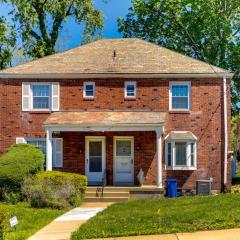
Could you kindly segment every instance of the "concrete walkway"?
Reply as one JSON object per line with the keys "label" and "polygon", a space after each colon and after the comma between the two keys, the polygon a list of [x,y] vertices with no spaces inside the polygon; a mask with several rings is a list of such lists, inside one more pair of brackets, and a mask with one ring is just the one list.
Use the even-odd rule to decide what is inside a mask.
{"label": "concrete walkway", "polygon": [[94,216],[99,212],[104,210],[110,203],[84,203],[81,207],[73,209],[59,217],[39,231],[28,239],[31,240],[42,240],[46,239],[47,240],[69,240],[72,232],[76,230],[78,227],[89,219]]}
{"label": "concrete walkway", "polygon": [[109,238],[94,239],[97,240],[147,240],[228,240],[226,239],[233,240],[240,240],[240,227],[235,229],[218,230],[214,231],[205,231],[190,233],[181,233],[173,234],[153,235],[137,236],[129,237]]}

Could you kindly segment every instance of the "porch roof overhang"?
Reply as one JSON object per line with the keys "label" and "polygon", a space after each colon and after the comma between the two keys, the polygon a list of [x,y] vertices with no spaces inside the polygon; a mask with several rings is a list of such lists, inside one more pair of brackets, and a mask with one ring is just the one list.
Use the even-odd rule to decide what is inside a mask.
{"label": "porch roof overhang", "polygon": [[161,111],[97,111],[67,111],[65,112],[56,112],[52,113],[44,123],[44,128],[54,131],[154,131],[159,128],[163,127],[165,119],[166,113]]}

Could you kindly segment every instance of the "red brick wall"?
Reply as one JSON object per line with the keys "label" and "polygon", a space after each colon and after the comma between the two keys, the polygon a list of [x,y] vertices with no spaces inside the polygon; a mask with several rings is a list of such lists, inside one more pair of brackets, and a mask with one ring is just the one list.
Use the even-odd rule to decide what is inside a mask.
{"label": "red brick wall", "polygon": [[[62,132],[56,136],[63,138],[63,149],[64,161],[63,170],[69,172],[81,173],[84,174],[85,170],[85,136],[106,136],[106,162],[107,170],[110,170],[109,180],[111,185],[113,181],[113,136],[127,136],[134,137],[134,168],[135,184],[139,183],[136,176],[141,168],[142,168],[146,177],[146,183],[151,185],[155,184],[156,174],[156,139],[155,132],[110,132],[100,133],[66,132]],[[141,150],[137,151],[136,149],[137,145],[141,145]],[[81,154],[79,150],[83,150]]]}
{"label": "red brick wall", "polygon": [[[83,84],[84,80],[81,79],[69,80],[61,80],[60,94],[61,96],[60,106],[62,111],[67,110],[87,110],[91,109],[100,110],[162,110],[168,112],[165,125],[165,137],[171,130],[191,131],[198,137],[197,152],[197,159],[198,171],[164,171],[164,180],[166,176],[175,177],[180,181],[180,185],[185,188],[194,188],[196,178],[204,178],[213,177],[214,181],[214,189],[220,190],[223,186],[223,161],[224,139],[223,116],[223,101],[222,80],[212,79],[190,79],[192,87],[192,111],[188,113],[169,112],[169,100],[168,96],[169,80],[165,79],[136,79],[137,83],[137,96],[136,100],[128,100],[124,99],[124,82],[129,79],[98,79],[94,80],[96,85],[96,98],[93,100],[87,100],[83,99]],[[16,137],[46,137],[42,124],[50,114],[48,113],[30,113],[21,111],[21,80],[12,80],[0,80],[0,155],[9,146],[14,143]],[[74,147],[77,145],[73,142],[85,141],[77,139],[77,134],[69,135],[65,133],[72,141],[67,146],[64,146],[64,154],[67,154],[67,148],[69,152],[65,160],[65,170],[78,171],[84,168],[80,160],[82,158]],[[149,146],[153,145],[149,151],[146,146],[146,150],[151,152],[147,154],[143,150],[141,154],[141,161],[146,162],[146,168],[151,165],[154,169],[155,161],[151,151],[155,151],[155,133],[133,133],[136,134],[145,134],[141,141],[143,145]],[[112,133],[106,133],[110,150],[112,143]],[[230,134],[230,96],[228,93],[228,110],[229,114],[228,119]],[[149,178],[148,182],[152,184],[155,180],[155,174],[153,170],[153,174]],[[80,161],[74,162],[74,154],[78,155]],[[183,82],[186,79],[178,79]],[[111,159],[111,152],[108,158]],[[72,147],[68,146],[72,142]]]}

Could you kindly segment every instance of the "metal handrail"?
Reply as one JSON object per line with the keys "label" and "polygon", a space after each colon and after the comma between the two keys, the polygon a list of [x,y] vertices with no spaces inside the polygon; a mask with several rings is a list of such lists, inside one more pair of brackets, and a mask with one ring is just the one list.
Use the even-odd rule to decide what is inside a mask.
{"label": "metal handrail", "polygon": [[102,198],[103,197],[104,189],[104,188],[106,184],[106,168],[103,173],[102,181],[102,185],[98,187],[97,186],[96,193],[96,197],[100,197],[100,195],[99,195],[100,193]]}

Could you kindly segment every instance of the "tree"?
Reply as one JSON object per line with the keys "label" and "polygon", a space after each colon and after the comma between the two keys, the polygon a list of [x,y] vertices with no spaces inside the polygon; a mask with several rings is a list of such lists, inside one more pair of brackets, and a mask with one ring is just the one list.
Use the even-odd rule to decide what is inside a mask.
{"label": "tree", "polygon": [[13,28],[7,24],[5,19],[2,17],[0,17],[0,70],[2,70],[8,66],[11,65],[12,56],[12,52],[13,48],[15,45],[16,41],[15,34]]}
{"label": "tree", "polygon": [[84,27],[84,41],[91,41],[103,27],[103,14],[98,10],[94,9],[93,0],[2,0],[5,2],[12,3],[13,9],[10,13],[13,17],[13,21],[19,25],[18,31],[20,34],[24,50],[25,48],[27,56],[34,58],[38,58],[52,54],[55,52],[55,46],[59,36],[59,34],[63,27],[64,21],[70,18],[74,18],[76,22]]}
{"label": "tree", "polygon": [[[132,0],[133,5],[130,9],[125,19],[118,19],[119,31],[122,32],[124,37],[136,37],[144,39],[177,51],[190,56],[207,62],[214,65],[225,68],[237,73],[240,67],[240,59],[239,55],[240,49],[240,9],[239,0],[149,0]],[[239,111],[237,103],[240,101],[240,83],[238,74],[236,74],[232,82],[232,94],[233,112]]]}

